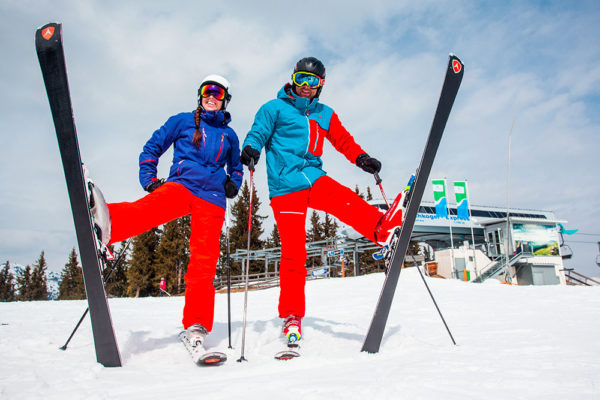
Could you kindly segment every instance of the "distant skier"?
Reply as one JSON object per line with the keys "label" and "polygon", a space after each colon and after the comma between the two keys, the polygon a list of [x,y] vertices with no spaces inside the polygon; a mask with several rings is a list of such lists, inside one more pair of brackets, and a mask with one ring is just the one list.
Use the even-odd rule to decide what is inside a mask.
{"label": "distant skier", "polygon": [[363,150],[343,126],[333,109],[319,102],[319,96],[325,81],[325,68],[321,61],[313,57],[307,57],[298,61],[291,77],[293,81],[284,85],[277,94],[277,98],[266,103],[258,110],[253,124],[245,139],[241,156],[242,164],[250,165],[251,160],[258,162],[261,150],[265,147],[269,191],[273,210],[281,241],[279,317],[283,319],[283,333],[289,344],[301,338],[301,320],[305,313],[306,239],[305,222],[308,207],[327,212],[355,229],[367,238],[381,245],[387,241],[391,231],[402,224],[401,195],[398,196],[385,215],[377,208],[370,205],[353,191],[327,176],[322,167],[323,142],[325,138],[352,163],[372,174],[380,171],[382,164]]}
{"label": "distant skier", "polygon": [[160,293],[161,298],[162,296],[162,295],[166,293],[167,286],[166,282],[164,278],[161,278],[160,285],[159,284]]}
{"label": "distant skier", "polygon": [[[103,201],[91,210],[95,222],[100,226],[103,243],[108,244],[121,241],[183,216],[191,214],[190,260],[185,278],[186,288],[182,322],[187,334],[187,340],[194,346],[201,346],[213,326],[215,289],[213,285],[220,248],[219,238],[225,214],[226,198],[236,197],[242,181],[243,169],[240,159],[239,139],[233,129],[228,126],[231,118],[226,108],[231,98],[229,81],[218,75],[209,75],[202,82],[198,91],[198,108],[192,112],[184,112],[170,117],[162,127],[155,131],[144,147],[139,159],[139,177],[141,185],[149,194],[134,202],[113,203],[107,205],[108,210],[102,209]],[[157,178],[157,167],[159,158],[172,145],[174,149],[173,162],[167,180]]]}

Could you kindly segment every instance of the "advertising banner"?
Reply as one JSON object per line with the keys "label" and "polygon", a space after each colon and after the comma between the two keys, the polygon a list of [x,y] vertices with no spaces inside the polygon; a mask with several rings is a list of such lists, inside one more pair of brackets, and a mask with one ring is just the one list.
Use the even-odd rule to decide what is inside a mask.
{"label": "advertising banner", "polygon": [[469,209],[467,193],[467,186],[465,181],[456,181],[453,183],[454,189],[455,197],[457,205],[457,219],[469,220]]}
{"label": "advertising banner", "polygon": [[433,190],[435,204],[436,218],[448,218],[448,211],[446,193],[446,182],[443,178],[439,180],[432,180]]}

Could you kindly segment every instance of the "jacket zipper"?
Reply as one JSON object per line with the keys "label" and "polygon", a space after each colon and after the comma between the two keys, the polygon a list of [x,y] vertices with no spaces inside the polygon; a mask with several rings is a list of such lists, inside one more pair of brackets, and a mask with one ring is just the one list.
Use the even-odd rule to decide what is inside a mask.
{"label": "jacket zipper", "polygon": [[221,140],[220,147],[219,151],[215,160],[215,162],[218,160],[223,148],[223,134],[221,134]]}

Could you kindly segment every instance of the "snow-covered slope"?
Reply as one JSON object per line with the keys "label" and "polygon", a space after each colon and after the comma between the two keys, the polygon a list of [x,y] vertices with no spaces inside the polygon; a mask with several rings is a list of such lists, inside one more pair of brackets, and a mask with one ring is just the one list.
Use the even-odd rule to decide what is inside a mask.
{"label": "snow-covered slope", "polygon": [[453,346],[416,270],[410,268],[402,273],[379,354],[360,353],[360,349],[384,278],[383,273],[355,278],[312,281],[307,284],[307,314],[303,324],[304,338],[301,358],[286,362],[273,360],[273,355],[279,348],[280,321],[276,314],[278,288],[249,292],[245,363],[236,362],[240,355],[243,293],[232,294],[233,350],[227,349],[227,295],[217,294],[215,328],[206,341],[208,349],[228,352],[229,361],[220,368],[196,367],[178,339],[183,298],[110,299],[110,305],[124,364],[122,368],[105,368],[96,363],[89,319],[83,324],[66,351],[59,350],[88,304],[84,301],[61,301],[0,304],[0,398],[91,399],[146,399],[150,398],[261,399],[280,397],[306,399],[600,399],[600,288],[555,286],[539,287],[518,287],[495,284],[473,284],[428,278],[428,282],[458,344]]}

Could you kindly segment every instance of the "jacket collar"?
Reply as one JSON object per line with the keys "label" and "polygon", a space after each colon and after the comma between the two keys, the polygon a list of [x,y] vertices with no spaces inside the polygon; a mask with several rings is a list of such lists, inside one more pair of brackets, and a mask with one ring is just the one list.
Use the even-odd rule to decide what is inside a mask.
{"label": "jacket collar", "polygon": [[299,110],[303,112],[310,112],[314,111],[319,101],[318,97],[311,99],[300,97],[294,92],[291,83],[286,83],[279,91],[277,97],[284,100],[289,102],[295,106]]}
{"label": "jacket collar", "polygon": [[218,111],[207,111],[201,108],[200,114],[200,118],[205,122],[210,125],[217,126],[227,125],[231,120],[231,116],[229,112],[220,110]]}

